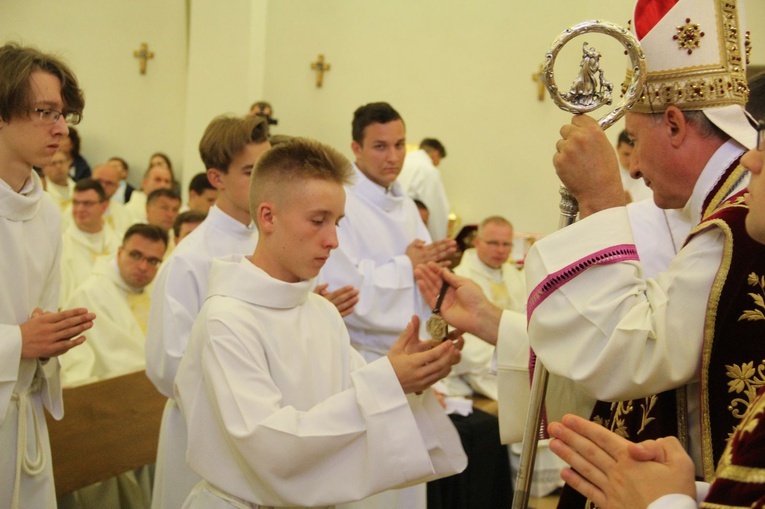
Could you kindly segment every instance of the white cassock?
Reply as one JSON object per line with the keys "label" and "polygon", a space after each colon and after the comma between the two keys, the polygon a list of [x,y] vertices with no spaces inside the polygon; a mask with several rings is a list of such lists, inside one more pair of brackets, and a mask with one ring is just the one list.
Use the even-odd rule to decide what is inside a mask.
{"label": "white cassock", "polygon": [[[471,248],[465,251],[459,265],[454,269],[454,273],[477,283],[486,297],[496,306],[521,313],[525,310],[526,293],[523,273],[509,263],[505,263],[498,269],[491,268],[481,261],[475,249]],[[452,368],[452,373],[441,382],[450,396],[469,396],[476,392],[497,401],[497,378],[491,366],[495,351],[494,346],[466,332],[463,336],[465,341],[460,362]],[[528,365],[528,350],[520,363]],[[528,386],[528,374],[523,382]]]}
{"label": "white cassock", "polygon": [[60,302],[62,307],[74,291],[90,274],[95,263],[96,257],[115,254],[122,241],[108,225],[104,224],[103,228],[98,233],[89,233],[81,231],[73,221],[64,231],[62,237],[61,280]]}
{"label": "white cassock", "polygon": [[[657,393],[688,384],[690,449],[699,473],[701,464],[698,406],[699,393],[698,380],[707,302],[716,273],[722,259],[724,234],[717,228],[710,228],[697,235],[674,257],[667,270],[654,279],[643,280],[641,263],[637,260],[625,260],[618,263],[592,265],[551,292],[539,303],[530,302],[529,335],[533,349],[550,372],[573,380],[590,395],[603,401],[623,401]],[[528,289],[533,289],[560,271],[575,267],[586,258],[622,245],[635,244],[626,207],[616,207],[596,213],[536,243],[525,262]],[[683,211],[691,224],[697,224],[701,218],[703,201],[724,171],[743,153],[743,148],[730,140],[716,152],[703,170]],[[744,189],[747,179],[738,183],[733,192]]]}
{"label": "white cassock", "polygon": [[67,185],[63,186],[57,184],[45,178],[46,186],[46,192],[50,195],[54,202],[58,207],[60,211],[63,215],[68,208],[71,212],[71,206],[75,182],[67,177]]}
{"label": "white cassock", "polygon": [[253,223],[246,226],[220,210],[217,206],[213,206],[204,221],[178,245],[171,256],[164,261],[155,281],[146,342],[146,370],[148,376],[160,392],[169,398],[163,414],[160,436],[152,502],[152,509],[175,509],[180,507],[191,490],[200,479],[186,464],[186,424],[173,397],[173,383],[182,357],[186,349],[192,326],[207,294],[210,266],[213,258],[233,254],[253,254],[257,240],[257,230]]}
{"label": "white cassock", "polygon": [[359,290],[359,300],[351,314],[345,318],[353,346],[369,361],[387,354],[389,349],[415,313],[424,321],[430,316],[430,310],[425,303],[416,285],[411,261],[405,253],[407,246],[417,238],[430,244],[430,236],[419,216],[414,202],[404,195],[401,186],[395,181],[387,191],[364,176],[354,164],[355,184],[346,187],[345,217],[341,221],[337,231],[339,247],[332,252],[319,277],[320,281],[328,283],[330,291],[349,284]]}
{"label": "white cassock", "polygon": [[447,237],[448,221],[450,207],[440,171],[434,166],[430,157],[424,150],[419,149],[406,154],[405,162],[397,179],[406,193],[410,198],[419,200],[425,204],[429,210],[428,229],[433,240],[440,240]]}
{"label": "white cassock", "polygon": [[315,281],[288,283],[272,278],[241,255],[213,260],[209,295],[194,326],[175,384],[176,396],[188,423],[189,437],[188,462],[204,479],[186,503],[185,508],[239,508],[244,501],[270,507],[329,507],[345,501],[361,499],[382,490],[454,474],[464,469],[467,461],[457,433],[430,390],[421,396],[405,396],[387,356],[367,365],[352,348],[340,314],[329,301],[311,292]]}
{"label": "white cassock", "polygon": [[46,509],[55,509],[56,503],[47,426],[43,410],[43,405],[55,419],[61,419],[63,413],[58,358],[52,358],[45,363],[37,359],[21,359],[22,346],[20,325],[28,320],[36,307],[52,312],[57,311],[60,274],[58,266],[61,250],[60,213],[53,201],[43,191],[39,177],[33,171],[19,194],[0,179],[0,236],[3,240],[0,250],[0,273],[4,283],[0,287],[0,452],[0,508],[24,507]]}
{"label": "white cassock", "polygon": [[[422,324],[420,338],[424,337],[424,325],[431,311],[424,301],[415,282],[411,261],[405,253],[407,246],[416,239],[431,243],[430,235],[421,220],[414,202],[404,194],[400,183],[394,182],[388,190],[366,178],[354,163],[355,183],[346,187],[345,215],[337,231],[339,247],[332,252],[327,263],[319,275],[319,281],[329,283],[330,291],[350,284],[359,291],[359,300],[351,314],[345,317],[352,344],[368,363],[386,354],[415,313],[420,317]],[[353,508],[408,509],[424,508],[426,503],[426,486],[422,485],[402,490],[383,493],[359,503]]]}
{"label": "white cassock", "polygon": [[127,220],[128,226],[137,223],[146,223],[147,221],[146,213],[147,195],[136,188],[133,192],[130,199],[123,207]]}
{"label": "white cassock", "polygon": [[86,340],[84,344],[60,358],[62,382],[63,387],[80,385],[139,371],[145,368],[145,328],[149,310],[150,296],[142,290],[133,288],[126,284],[120,275],[115,256],[99,257],[91,274],[75,291],[65,304],[65,309],[84,307],[96,314],[97,318],[94,322],[93,327],[84,333]]}

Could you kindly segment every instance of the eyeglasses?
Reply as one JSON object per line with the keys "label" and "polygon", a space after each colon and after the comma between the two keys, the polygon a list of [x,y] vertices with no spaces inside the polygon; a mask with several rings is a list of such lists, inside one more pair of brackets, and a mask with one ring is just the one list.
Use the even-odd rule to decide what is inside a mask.
{"label": "eyeglasses", "polygon": [[756,128],[757,132],[757,150],[765,153],[765,122],[759,121]]}
{"label": "eyeglasses", "polygon": [[53,109],[35,108],[32,111],[39,114],[39,117],[42,122],[48,124],[54,124],[63,116],[66,124],[72,126],[79,124],[82,118],[81,113],[71,112],[61,112]]}
{"label": "eyeglasses", "polygon": [[140,251],[136,250],[132,250],[126,254],[134,261],[138,263],[144,260],[148,262],[152,266],[157,267],[162,261],[162,259],[154,257],[147,257],[143,255]]}

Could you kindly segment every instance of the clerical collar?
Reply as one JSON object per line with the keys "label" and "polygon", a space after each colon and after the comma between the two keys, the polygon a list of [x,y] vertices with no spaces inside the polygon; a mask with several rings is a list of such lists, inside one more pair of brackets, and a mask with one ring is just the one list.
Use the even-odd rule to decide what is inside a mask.
{"label": "clerical collar", "polygon": [[0,194],[2,194],[2,198],[0,198],[0,216],[16,221],[22,221],[31,219],[36,213],[40,204],[43,193],[41,180],[35,171],[31,170],[30,177],[28,177],[20,191],[16,191],[4,180],[0,178]]}
{"label": "clerical collar", "polygon": [[[702,171],[694,187],[691,197],[682,210],[682,214],[686,216],[694,224],[701,222],[704,203],[707,197],[728,168],[746,151],[737,141],[731,139],[721,146],[711,157]],[[729,195],[743,188],[748,181],[748,173],[747,179],[737,184],[734,188],[730,190]]]}

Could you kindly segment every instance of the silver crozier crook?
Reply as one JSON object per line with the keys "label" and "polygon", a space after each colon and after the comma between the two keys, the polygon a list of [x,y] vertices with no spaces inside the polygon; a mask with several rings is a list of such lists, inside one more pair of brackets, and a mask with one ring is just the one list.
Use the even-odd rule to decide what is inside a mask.
{"label": "silver crozier crook", "polygon": [[[612,104],[613,84],[605,79],[603,71],[600,67],[600,53],[586,42],[583,45],[583,54],[579,72],[570,90],[565,93],[560,93],[554,79],[553,67],[558,53],[570,40],[580,35],[593,32],[609,35],[618,40],[625,48],[630,60],[631,81],[624,93],[622,100],[613,110],[598,121],[601,128],[605,130],[618,120],[637,100],[645,81],[645,57],[637,39],[626,29],[608,22],[595,20],[583,22],[566,30],[554,40],[551,50],[546,55],[546,61],[543,71],[543,79],[553,101],[563,110],[577,114],[588,113],[605,104]],[[512,508],[523,509],[528,508],[528,503],[537,444],[541,434],[542,411],[548,380],[548,371],[537,358],[533,378],[519,470],[516,480]],[[559,229],[574,223],[578,212],[578,205],[575,198],[565,187],[561,186],[560,218]]]}

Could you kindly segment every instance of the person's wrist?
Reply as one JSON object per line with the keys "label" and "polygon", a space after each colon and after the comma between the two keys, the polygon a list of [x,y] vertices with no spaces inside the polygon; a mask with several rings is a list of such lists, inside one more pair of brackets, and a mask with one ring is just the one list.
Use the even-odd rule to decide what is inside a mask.
{"label": "person's wrist", "polygon": [[477,311],[476,315],[476,329],[473,333],[487,342],[496,345],[499,327],[502,315],[502,310],[498,307],[492,304],[487,301],[485,305],[480,307]]}

